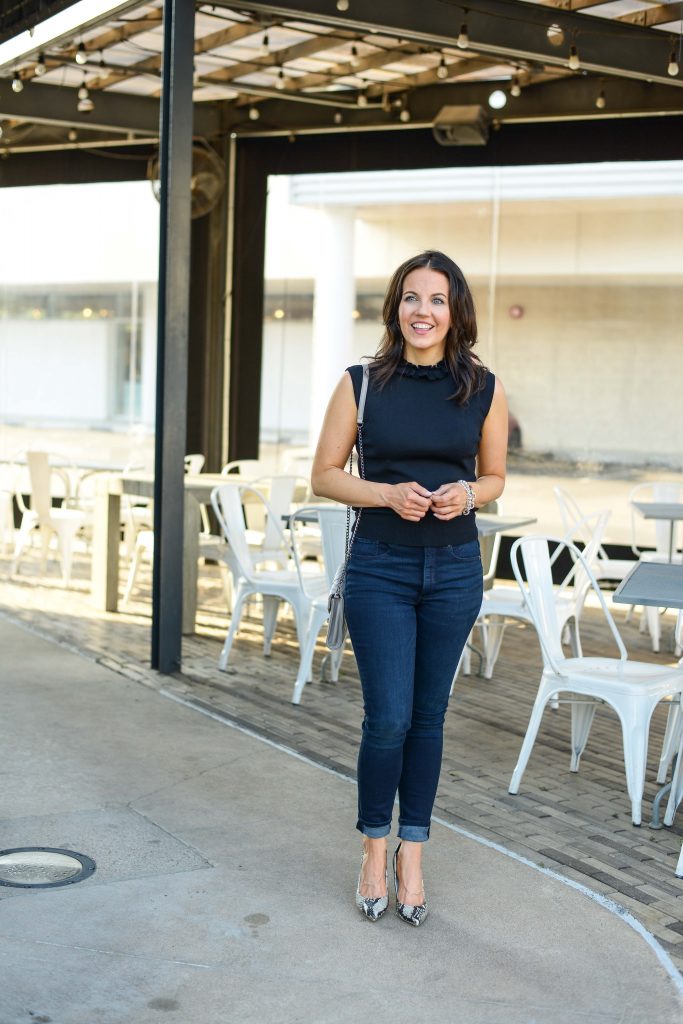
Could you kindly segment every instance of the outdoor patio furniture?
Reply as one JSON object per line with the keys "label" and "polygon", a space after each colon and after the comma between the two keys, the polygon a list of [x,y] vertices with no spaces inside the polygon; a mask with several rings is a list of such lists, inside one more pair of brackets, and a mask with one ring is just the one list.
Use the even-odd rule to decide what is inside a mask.
{"label": "outdoor patio furniture", "polygon": [[[563,525],[564,535],[569,536],[572,530],[577,529],[576,539],[586,544],[590,539],[585,527],[585,514],[581,509],[575,499],[566,489],[556,486],[553,489],[559,507]],[[609,556],[601,543],[597,550],[593,564],[594,575],[597,580],[621,581],[636,564],[636,559],[616,559]]]}
{"label": "outdoor patio furniture", "polygon": [[247,526],[246,537],[254,564],[274,563],[282,568],[286,569],[292,556],[291,544],[284,538],[282,527],[282,519],[291,513],[297,494],[304,495],[307,490],[307,481],[295,475],[273,475],[260,478],[251,482],[254,489],[261,491],[267,496],[267,506],[259,502],[250,502],[245,507],[245,515]]}
{"label": "outdoor patio furniture", "polygon": [[212,504],[227,543],[225,559],[233,574],[234,604],[230,626],[218,663],[221,670],[226,668],[234,637],[238,629],[245,602],[252,594],[260,594],[263,599],[264,654],[269,655],[279,606],[282,601],[288,602],[293,610],[299,646],[303,650],[306,628],[313,598],[326,593],[327,577],[319,571],[304,583],[301,565],[295,561],[296,569],[256,570],[249,547],[244,520],[243,503],[246,499],[262,502],[269,518],[282,533],[282,547],[289,546],[282,530],[265,497],[253,486],[226,484],[214,488],[211,495]]}
{"label": "outdoor patio furniture", "polygon": [[[680,544],[680,528],[677,523],[683,518],[683,504],[680,504],[681,488],[677,483],[665,481],[637,484],[630,493],[632,550],[640,561],[651,563],[673,562],[681,565],[683,556],[679,550]],[[647,629],[650,634],[653,652],[659,652],[661,633],[661,625],[659,608],[648,604],[643,610],[641,618],[641,631]],[[650,519],[654,521],[655,550],[644,550],[638,543],[637,516],[642,526],[642,519]]]}
{"label": "outdoor patio furniture", "polygon": [[[515,541],[511,553],[512,568],[525,604],[540,641],[544,668],[527,730],[509,786],[509,793],[517,794],[535,741],[546,705],[563,694],[571,694],[571,748],[570,771],[576,772],[588,739],[597,703],[604,702],[616,711],[622,727],[625,770],[633,825],[640,825],[650,720],[654,709],[661,700],[680,696],[683,691],[683,667],[661,666],[629,660],[626,650],[588,561],[570,540],[543,536],[529,536]],[[557,600],[552,578],[552,560],[564,548],[573,560],[572,573],[584,579],[598,601],[618,649],[619,657],[584,657],[578,652],[567,658],[562,647],[562,623],[557,613]],[[549,543],[557,543],[558,547],[551,559]]]}
{"label": "outdoor patio furniture", "polygon": [[[299,704],[306,683],[312,681],[312,664],[317,638],[321,628],[328,618],[328,596],[335,574],[345,557],[347,514],[346,507],[318,505],[302,507],[290,517],[293,550],[297,564],[302,564],[296,526],[297,520],[306,520],[313,513],[319,524],[326,590],[313,597],[297,676],[292,696],[292,703]],[[328,652],[331,681],[337,681],[343,650]],[[306,576],[301,575],[306,587]]]}
{"label": "outdoor patio furniture", "polygon": [[[481,626],[483,648],[483,674],[486,679],[491,679],[499,655],[506,626],[510,620],[532,622],[531,614],[523,595],[516,587],[497,584],[484,593],[482,608],[476,624]],[[577,655],[581,654],[579,631],[579,623],[587,589],[585,581],[572,567],[554,594],[556,613],[563,629],[567,628],[573,651]],[[584,553],[587,563],[592,564],[600,545],[609,513],[604,512],[585,517],[573,526],[567,537],[581,541],[588,538]],[[560,553],[559,547],[552,560],[553,565]]]}
{"label": "outdoor patio furniture", "polygon": [[[46,565],[51,539],[56,538],[64,585],[70,583],[73,554],[73,547],[76,536],[86,523],[86,515],[82,511],[66,507],[52,507],[51,475],[57,473],[64,482],[64,476],[57,468],[50,465],[48,452],[30,451],[26,454],[31,486],[31,506],[26,507],[18,494],[22,516],[10,571],[12,575],[18,572],[22,555],[35,529],[39,530],[41,539],[43,572]],[[64,485],[68,496],[68,480]]]}

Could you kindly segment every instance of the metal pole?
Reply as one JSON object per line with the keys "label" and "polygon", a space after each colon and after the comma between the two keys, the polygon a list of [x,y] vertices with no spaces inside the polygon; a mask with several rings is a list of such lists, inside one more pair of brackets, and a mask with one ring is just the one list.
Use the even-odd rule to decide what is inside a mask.
{"label": "metal pole", "polygon": [[164,0],[164,38],[160,127],[160,230],[157,375],[155,454],[153,604],[151,665],[164,674],[179,670],[181,660],[183,571],[184,475],[187,409],[187,376],[192,144],[193,122],[192,90],[193,84],[194,0]]}

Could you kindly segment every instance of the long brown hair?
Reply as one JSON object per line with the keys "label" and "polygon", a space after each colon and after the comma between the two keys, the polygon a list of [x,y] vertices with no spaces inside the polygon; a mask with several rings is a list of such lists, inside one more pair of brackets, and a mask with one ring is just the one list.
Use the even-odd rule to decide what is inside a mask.
{"label": "long brown hair", "polygon": [[384,334],[376,352],[372,370],[373,379],[381,389],[398,370],[403,357],[403,339],[399,322],[399,307],[402,297],[405,278],[414,270],[422,268],[430,269],[444,274],[448,281],[448,301],[451,324],[446,336],[444,357],[457,388],[452,397],[460,404],[466,404],[472,396],[484,387],[487,368],[471,353],[477,339],[476,313],[472,295],[461,269],[444,253],[437,251],[426,251],[402,263],[393,274],[386,291],[383,308]]}

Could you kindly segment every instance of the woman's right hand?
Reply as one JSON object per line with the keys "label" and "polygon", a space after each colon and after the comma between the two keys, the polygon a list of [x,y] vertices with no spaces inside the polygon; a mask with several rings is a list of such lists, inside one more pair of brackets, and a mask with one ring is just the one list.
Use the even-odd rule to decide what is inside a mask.
{"label": "woman's right hand", "polygon": [[416,482],[410,482],[391,485],[386,489],[386,504],[402,518],[409,521],[418,522],[424,517],[431,506],[432,493]]}

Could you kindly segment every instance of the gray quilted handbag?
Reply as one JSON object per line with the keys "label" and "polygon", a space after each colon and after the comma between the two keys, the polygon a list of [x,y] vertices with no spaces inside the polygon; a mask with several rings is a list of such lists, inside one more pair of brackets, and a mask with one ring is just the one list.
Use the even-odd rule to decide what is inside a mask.
{"label": "gray quilted handbag", "polygon": [[[347,506],[347,514],[345,556],[333,579],[328,599],[328,610],[329,614],[326,644],[329,650],[338,650],[343,647],[347,633],[344,608],[344,592],[348,560],[361,516],[362,508],[357,510],[352,531],[350,526],[351,508]],[[369,364],[363,364],[363,378],[357,414],[359,466],[360,478],[365,479],[362,433],[363,419],[369,379]],[[349,461],[349,472],[353,473],[353,449]]]}

